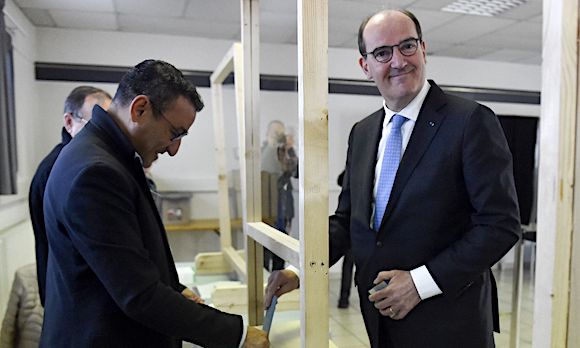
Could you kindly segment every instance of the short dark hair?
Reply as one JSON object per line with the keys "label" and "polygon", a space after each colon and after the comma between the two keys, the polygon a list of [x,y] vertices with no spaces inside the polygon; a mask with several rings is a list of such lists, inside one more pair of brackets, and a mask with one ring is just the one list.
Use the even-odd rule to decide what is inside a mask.
{"label": "short dark hair", "polygon": [[73,89],[67,97],[64,104],[64,113],[70,113],[74,117],[79,118],[83,118],[83,115],[80,114],[80,110],[82,109],[84,102],[87,96],[95,96],[100,102],[104,102],[105,99],[112,100],[110,94],[103,90],[92,86],[80,86]]}
{"label": "short dark hair", "polygon": [[122,78],[114,97],[113,102],[121,106],[127,106],[137,95],[146,95],[150,100],[156,117],[160,117],[160,114],[173,102],[180,96],[186,97],[192,104],[196,111],[202,111],[204,104],[194,85],[184,77],[183,73],[169,63],[159,60],[150,60],[152,59],[141,62],[127,72]]}
{"label": "short dark hair", "polygon": [[[358,34],[358,43],[359,53],[364,56],[366,52],[366,47],[363,36],[363,32],[371,18],[380,13],[389,12],[386,10],[384,10],[373,14],[369,16],[364,19],[359,27]],[[404,14],[412,20],[415,26],[419,40],[422,41],[422,32],[421,27],[419,21],[415,15],[411,11],[407,10],[395,10]]]}

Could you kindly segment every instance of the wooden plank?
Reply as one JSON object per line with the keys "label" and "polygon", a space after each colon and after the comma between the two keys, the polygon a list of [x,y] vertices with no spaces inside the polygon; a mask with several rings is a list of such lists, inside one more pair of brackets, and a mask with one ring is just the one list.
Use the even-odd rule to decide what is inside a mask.
{"label": "wooden plank", "polygon": [[[568,325],[568,338],[567,347],[580,347],[580,330],[577,329],[580,327],[580,311],[577,310],[580,308],[580,266],[580,238],[579,234],[580,230],[580,189],[578,185],[574,185],[574,196],[573,231],[575,235],[572,239],[572,248],[571,263],[572,267],[571,272],[570,301],[569,305],[570,311],[570,315]],[[577,138],[580,133],[580,122],[576,122],[576,147],[575,175],[580,173],[580,160],[578,157],[580,153],[580,140]],[[580,89],[577,82],[576,99],[576,120],[580,120]],[[580,81],[580,49],[578,50],[577,71],[577,80]],[[580,21],[580,9],[576,14]]]}
{"label": "wooden plank", "polygon": [[327,104],[328,88],[328,0],[298,0],[298,83],[299,105],[299,175],[300,257],[301,301],[302,305],[301,318],[301,347],[317,348],[329,345],[329,330],[328,297],[322,295],[328,293],[328,114]]}
{"label": "wooden plank", "polygon": [[210,77],[210,85],[218,85],[223,84],[224,81],[231,72],[233,72],[234,62],[234,52],[236,48],[236,45],[241,45],[238,43],[234,43],[226,53]]}
{"label": "wooden plank", "polygon": [[[238,284],[236,285],[220,285],[216,287],[211,296],[211,303],[218,309],[232,313],[245,313],[248,305],[247,284]],[[276,311],[300,310],[300,295],[298,290],[295,290],[286,294],[279,299],[276,309]]]}
{"label": "wooden plank", "polygon": [[[260,148],[258,130],[259,124],[259,0],[241,0],[241,14],[243,57],[243,91],[244,99],[242,112],[239,116],[240,133],[239,134],[241,157],[240,167],[242,186],[243,217],[245,223],[261,221],[260,164]],[[248,300],[248,317],[250,325],[258,325],[262,323],[263,317],[263,248],[247,235],[247,227],[244,223],[244,232],[246,237]]]}
{"label": "wooden plank", "polygon": [[574,187],[576,160],[578,156],[575,152],[578,82],[578,0],[546,0],[543,4],[544,25],[542,79],[542,94],[540,128],[540,154],[538,196],[537,272],[534,303],[534,318],[533,347],[566,347],[569,335],[570,296],[571,274],[571,252],[573,227]]}
{"label": "wooden plank", "polygon": [[296,239],[262,222],[258,222],[256,223],[249,223],[247,231],[248,235],[265,247],[280,257],[296,267],[300,267],[300,242]]}
{"label": "wooden plank", "polygon": [[244,258],[245,256],[245,250],[237,250],[230,246],[222,249],[227,262],[233,268],[237,275],[240,281],[246,281],[247,277],[246,270],[247,272],[246,262]]}
{"label": "wooden plank", "polygon": [[232,272],[232,268],[222,252],[204,252],[196,255],[195,260],[195,270],[196,274],[204,275],[211,274],[223,274]]}
{"label": "wooden plank", "polygon": [[213,115],[214,141],[218,174],[219,228],[221,232],[220,239],[220,244],[222,249],[232,245],[230,214],[230,205],[228,191],[228,180],[225,149],[225,128],[223,110],[223,82],[228,75],[233,71],[234,64],[233,59],[234,59],[235,43],[228,51],[210,77],[211,84]]}
{"label": "wooden plank", "polygon": [[[219,219],[193,219],[187,224],[171,224],[165,225],[165,230],[168,232],[173,232],[196,231],[214,231],[219,233],[220,229],[220,223]],[[242,219],[234,219],[230,221],[231,227],[237,229],[241,228],[242,224]]]}

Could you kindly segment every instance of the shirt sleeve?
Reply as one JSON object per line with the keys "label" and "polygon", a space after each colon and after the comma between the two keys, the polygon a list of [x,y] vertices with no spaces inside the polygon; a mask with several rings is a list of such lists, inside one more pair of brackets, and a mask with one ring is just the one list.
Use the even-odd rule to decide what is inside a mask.
{"label": "shirt sleeve", "polygon": [[410,271],[411,276],[416,288],[419,295],[422,300],[424,300],[443,293],[436,283],[425,265],[424,265]]}

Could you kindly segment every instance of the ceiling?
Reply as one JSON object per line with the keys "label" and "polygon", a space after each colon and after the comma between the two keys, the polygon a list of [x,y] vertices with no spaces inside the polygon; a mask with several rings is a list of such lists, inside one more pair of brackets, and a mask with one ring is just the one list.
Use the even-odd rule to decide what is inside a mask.
{"label": "ceiling", "polygon": [[[454,0],[329,0],[329,46],[356,49],[356,35],[361,20],[368,15],[385,8],[405,8],[415,13],[422,25],[428,53],[430,55],[539,65],[541,61],[542,9],[542,0],[529,0],[520,6],[494,17],[477,16],[446,12],[439,10]],[[166,34],[233,40],[240,40],[240,0],[13,0],[36,27],[50,27]],[[296,0],[260,0],[260,34],[262,42],[296,44],[297,22]]]}

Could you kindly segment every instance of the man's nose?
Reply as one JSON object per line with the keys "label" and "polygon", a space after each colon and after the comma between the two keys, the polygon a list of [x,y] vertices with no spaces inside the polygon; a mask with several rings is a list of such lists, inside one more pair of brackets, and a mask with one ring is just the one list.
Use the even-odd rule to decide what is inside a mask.
{"label": "man's nose", "polygon": [[179,149],[181,143],[181,139],[171,143],[167,148],[167,151],[170,156],[175,156],[177,153]]}
{"label": "man's nose", "polygon": [[391,61],[391,66],[395,68],[401,68],[405,66],[407,62],[405,56],[399,51],[399,47],[395,47],[397,48],[393,48],[393,51]]}

